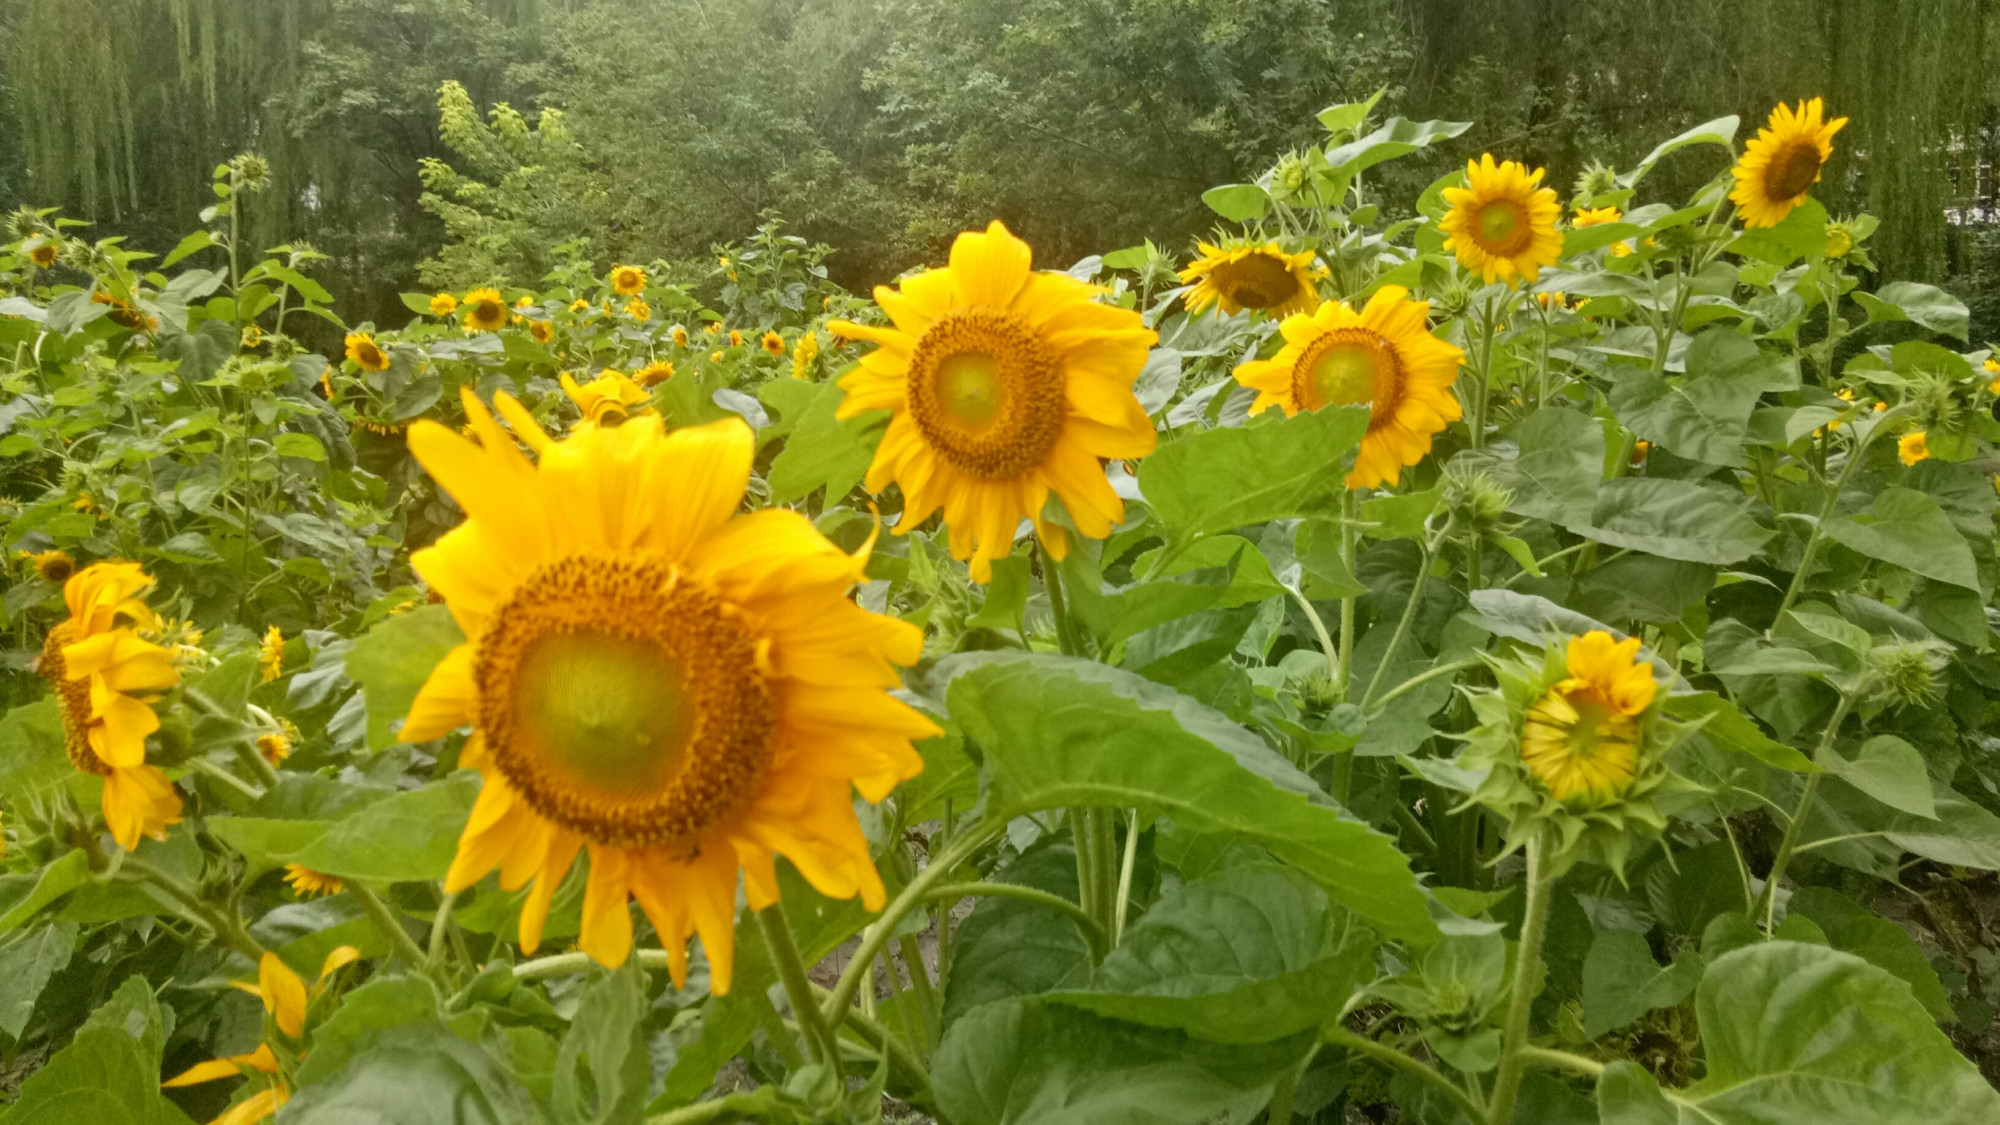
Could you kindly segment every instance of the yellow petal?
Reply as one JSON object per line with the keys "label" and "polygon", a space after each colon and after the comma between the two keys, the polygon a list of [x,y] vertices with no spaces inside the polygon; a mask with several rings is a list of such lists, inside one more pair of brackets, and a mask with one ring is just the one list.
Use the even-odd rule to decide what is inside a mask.
{"label": "yellow petal", "polygon": [[259,985],[266,1010],[274,1015],[279,1029],[291,1038],[297,1038],[303,1034],[305,1012],[308,1000],[305,984],[275,953],[265,952],[260,960],[259,971]]}

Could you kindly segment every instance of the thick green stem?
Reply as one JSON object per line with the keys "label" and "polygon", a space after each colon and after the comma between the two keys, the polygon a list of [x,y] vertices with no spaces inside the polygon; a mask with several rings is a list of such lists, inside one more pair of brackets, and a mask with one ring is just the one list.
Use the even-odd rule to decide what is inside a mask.
{"label": "thick green stem", "polygon": [[130,855],[125,855],[119,865],[119,872],[128,872],[160,889],[182,907],[187,917],[209,931],[216,940],[243,954],[254,962],[259,960],[265,951],[246,931],[239,920],[224,913],[176,877]]}
{"label": "thick green stem", "polygon": [[1003,821],[997,824],[983,822],[968,829],[939,853],[934,856],[865,932],[861,942],[822,1008],[826,1022],[836,1030],[849,1011],[867,965],[886,946],[897,923],[924,900],[930,890],[941,883],[961,864],[1005,830]]}
{"label": "thick green stem", "polygon": [[414,970],[424,972],[430,968],[430,961],[386,903],[361,881],[345,880],[345,889],[361,907],[377,930],[387,939],[395,953]]}
{"label": "thick green stem", "polygon": [[[811,1057],[830,1068],[839,1069],[840,1057],[833,1033],[821,1012],[811,986],[808,973],[780,902],[755,913],[767,948],[801,1030]],[[919,965],[911,967],[913,977],[922,972]]]}
{"label": "thick green stem", "polygon": [[[1301,592],[1292,589],[1291,594],[1306,616],[1314,632],[1326,661],[1330,685],[1338,692],[1343,691],[1344,661],[1342,648],[1337,648],[1322,619],[1310,602]],[[1341,599],[1344,619],[1351,609],[1349,603],[1352,599]]]}
{"label": "thick green stem", "polygon": [[1056,563],[1037,540],[1036,548],[1056,630],[1059,650],[1066,655],[1083,655],[1073,631],[1073,625],[1070,620]]}
{"label": "thick green stem", "polygon": [[1129,813],[1127,835],[1119,874],[1111,940],[1114,947],[1121,938],[1127,919],[1132,883],[1135,871],[1137,846],[1139,837],[1137,809]]}
{"label": "thick green stem", "polygon": [[1542,948],[1553,881],[1545,869],[1544,837],[1531,838],[1526,848],[1526,898],[1503,1038],[1502,1053],[1486,1119],[1494,1125],[1506,1125],[1510,1121],[1528,1060],[1523,1051],[1527,1044],[1534,992],[1542,965]]}
{"label": "thick green stem", "polygon": [[252,801],[264,796],[263,789],[244,781],[228,771],[203,757],[189,757],[186,762],[191,768],[211,778],[236,790]]}
{"label": "thick green stem", "polygon": [[[1356,626],[1356,597],[1351,595],[1340,598],[1340,639],[1332,686],[1335,697],[1345,701],[1350,686]],[[1358,556],[1360,496],[1354,489],[1343,490],[1341,501],[1341,557],[1349,576],[1353,573]],[[1322,644],[1326,644],[1322,629]]]}
{"label": "thick green stem", "polygon": [[1904,407],[1897,407],[1877,417],[1867,431],[1852,443],[1846,464],[1826,496],[1811,529],[1800,561],[1788,586],[1771,626],[1772,631],[1800,596],[1824,537],[1823,530],[1826,523],[1833,515],[1839,498],[1864,457],[1866,450],[1876,435],[1884,431],[1891,420],[1904,413]]}
{"label": "thick green stem", "polygon": [[1278,1076],[1267,1110],[1265,1121],[1266,1125],[1289,1125],[1294,1116],[1294,1107],[1301,1070],[1295,1067]]}
{"label": "thick green stem", "polygon": [[1564,1051],[1526,1046],[1520,1050],[1521,1057],[1531,1064],[1570,1070],[1589,1077],[1601,1076],[1606,1065],[1598,1061]]}
{"label": "thick green stem", "polygon": [[[888,1056],[893,1074],[901,1077],[911,1090],[914,1097],[927,1103],[931,1100],[928,1072],[921,1058],[896,1034],[873,1019],[858,1012],[849,1012],[846,1029],[862,1041]],[[829,994],[827,989],[814,985],[815,994],[823,999]]]}
{"label": "thick green stem", "polygon": [[1478,1125],[1489,1120],[1482,1108],[1461,1088],[1440,1072],[1398,1049],[1382,1044],[1336,1025],[1322,1029],[1322,1039],[1329,1044],[1369,1057],[1390,1067],[1411,1075],[1442,1093],[1465,1114],[1468,1120]]}
{"label": "thick green stem", "polygon": [[[1774,932],[1776,895],[1780,880],[1796,850],[1798,841],[1815,799],[1821,774],[1816,773],[1807,776],[1799,801],[1792,814],[1759,899],[1757,913],[1763,916],[1766,933]],[[1822,759],[1831,752],[1840,727],[1853,706],[1853,697],[1843,692],[1822,735],[1814,758]]]}
{"label": "thick green stem", "polygon": [[[595,963],[588,953],[572,952],[544,957],[520,963],[513,968],[515,980],[539,980],[585,972]],[[653,971],[667,970],[671,961],[665,950],[635,950],[633,956],[641,968]]]}
{"label": "thick green stem", "polygon": [[434,917],[428,943],[428,958],[434,964],[442,964],[452,912],[460,892],[451,892],[444,895]]}

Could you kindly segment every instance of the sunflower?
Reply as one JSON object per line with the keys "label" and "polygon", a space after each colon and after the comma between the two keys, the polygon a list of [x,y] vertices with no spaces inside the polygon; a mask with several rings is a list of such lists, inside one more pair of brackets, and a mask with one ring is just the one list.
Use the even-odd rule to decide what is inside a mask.
{"label": "sunflower", "polygon": [[89,491],[80,491],[78,495],[72,502],[72,506],[75,510],[101,518],[102,510],[95,497]]}
{"label": "sunflower", "polygon": [[954,557],[970,560],[973,580],[989,581],[992,560],[1009,554],[1020,520],[1031,519],[1050,555],[1060,559],[1068,548],[1061,528],[1041,522],[1049,491],[1056,491],[1080,532],[1102,539],[1123,519],[1123,503],[1107,481],[1099,460],[1140,458],[1155,448],[1155,426],[1130,389],[1156,337],[1136,313],[1092,300],[1098,290],[1063,274],[1032,271],[1030,247],[996,221],[984,231],[959,234],[947,265],[906,279],[898,290],[877,286],[875,299],[894,323],[878,327],[836,319],[827,326],[837,336],[878,344],[840,384],[847,394],[836,415],[843,419],[882,408],[895,412],[867,474],[867,490],[879,493],[895,480],[905,493],[905,512],[895,531],[909,532],[942,506]]}
{"label": "sunflower", "polygon": [[617,424],[630,417],[653,414],[650,392],[619,371],[607,368],[589,383],[579,385],[567,371],[560,374],[561,387],[583,413],[585,423],[590,425]]}
{"label": "sunflower", "polygon": [[60,248],[58,242],[43,235],[28,252],[29,259],[37,267],[43,269],[52,268],[58,261]]}
{"label": "sunflower", "polygon": [[1491,154],[1467,163],[1467,187],[1444,189],[1443,198],[1452,207],[1439,224],[1446,236],[1445,248],[1454,250],[1459,262],[1487,283],[1518,278],[1533,281],[1543,266],[1553,266],[1561,255],[1562,237],[1555,227],[1562,210],[1553,189],[1539,187],[1546,170],[1529,171],[1517,161],[1495,162]]}
{"label": "sunflower", "polygon": [[48,632],[36,669],[55,686],[70,760],[78,770],[104,778],[102,812],[115,840],[127,851],[135,850],[142,835],[164,840],[166,827],[179,822],[182,803],[168,778],[145,761],[145,741],[161,724],[147,699],[179,683],[179,674],[166,650],[141,638],[138,630],[153,628],[156,618],[140,597],[154,584],[137,563],[109,562],[92,565],[68,578],[63,590],[70,617]]}
{"label": "sunflower", "polygon": [[[264,1087],[228,1109],[208,1125],[252,1125],[273,1115],[289,1101],[292,1092],[269,1040],[271,1028],[266,1028],[266,1040],[253,1052],[205,1061],[160,1084],[165,1088],[184,1087],[244,1074],[263,1081]],[[231,982],[234,987],[259,997],[282,1037],[296,1041],[303,1037],[310,1002],[324,990],[330,977],[341,968],[360,959],[359,949],[342,945],[326,955],[318,980],[311,988],[273,952],[264,952],[260,961],[258,983]]]}
{"label": "sunflower", "polygon": [[610,284],[617,295],[630,297],[638,294],[644,290],[648,283],[647,271],[639,267],[627,265],[621,265],[613,268],[610,274]]}
{"label": "sunflower", "polygon": [[[919,629],[857,607],[846,594],[864,576],[867,550],[847,556],[789,509],[739,514],[756,448],[754,434],[739,418],[667,432],[657,414],[552,441],[509,395],[495,401],[517,432],[511,437],[468,389],[463,400],[481,443],[428,421],[411,430],[411,451],[468,514],[468,520],[411,560],[470,638],[442,660],[419,693],[400,738],[420,742],[472,725],[459,760],[485,779],[445,884],[455,893],[498,867],[504,890],[534,882],[519,923],[524,951],[537,948],[552,896],[582,848],[591,854],[579,946],[607,967],[625,962],[633,941],[627,897],[636,898],[662,938],[676,985],[685,982],[687,937],[701,936],[717,994],[729,989],[738,870],[753,911],[778,901],[774,856],[783,854],[818,892],[880,910],[886,894],[854,812],[852,790],[875,802],[923,768],[911,742],[937,734],[934,724],[887,693],[922,652]],[[520,453],[515,436],[540,453],[537,466]]]}
{"label": "sunflower", "polygon": [[454,295],[448,292],[438,292],[430,298],[428,306],[431,314],[440,317],[449,317],[458,307],[459,302]]}
{"label": "sunflower", "polygon": [[67,553],[57,548],[47,551],[36,553],[23,552],[43,579],[53,583],[65,583],[75,571],[75,559]]}
{"label": "sunflower", "polygon": [[709,335],[714,335],[719,333],[722,329],[720,322],[711,321],[705,324],[703,331]]}
{"label": "sunflower", "polygon": [[1349,488],[1371,488],[1396,479],[1404,466],[1414,465],[1430,450],[1432,436],[1462,414],[1452,390],[1463,354],[1460,349],[1433,336],[1427,328],[1428,301],[1411,301],[1403,287],[1384,285],[1358,314],[1343,302],[1325,302],[1314,313],[1289,316],[1280,327],[1286,343],[1272,359],[1245,363],[1234,370],[1237,381],[1259,391],[1252,414],[1279,405],[1289,415],[1330,405],[1370,405],[1370,419],[1354,468],[1345,481]]}
{"label": "sunflower", "polygon": [[719,364],[724,360],[724,352],[720,350],[716,350],[711,352],[709,357],[711,362]]}
{"label": "sunflower", "polygon": [[589,308],[590,304],[589,300],[579,297],[572,301],[568,307],[570,312],[575,313],[581,312]]}
{"label": "sunflower", "polygon": [[1577,208],[1570,226],[1576,229],[1582,229],[1597,225],[1617,222],[1622,220],[1623,214],[1615,205],[1592,209]]}
{"label": "sunflower", "polygon": [[819,351],[819,345],[816,332],[808,331],[800,337],[794,349],[791,374],[794,379],[806,379],[810,377]]}
{"label": "sunflower", "polygon": [[1617,642],[1600,629],[1572,638],[1567,647],[1567,678],[1556,683],[1527,711],[1521,734],[1521,755],[1531,774],[1560,802],[1580,796],[1599,799],[1617,796],[1629,786],[1638,765],[1639,718],[1653,703],[1658,688],[1652,664],[1635,659],[1641,643],[1636,637]]}
{"label": "sunflower", "polygon": [[1731,172],[1737,181],[1730,194],[1748,228],[1769,227],[1779,223],[1806,198],[1811,186],[1819,181],[1823,165],[1833,155],[1832,137],[1849,121],[1845,117],[1825,122],[1822,98],[1801,102],[1796,109],[1781,104],[1772,111],[1767,124],[1748,144]]}
{"label": "sunflower", "polygon": [[283,720],[283,729],[268,732],[258,735],[255,741],[260,753],[274,768],[289,756],[299,735],[297,728],[288,720]]}
{"label": "sunflower", "polygon": [[1840,259],[1845,257],[1853,250],[1855,243],[1852,231],[1842,224],[1830,224],[1826,234],[1825,256],[1830,259]]}
{"label": "sunflower", "polygon": [[1994,377],[1987,385],[1987,390],[2000,395],[2000,360],[1989,358],[1983,362],[1983,368],[1986,373]]}
{"label": "sunflower", "polygon": [[1898,457],[1905,466],[1914,466],[1930,457],[1926,431],[1918,430],[1903,435],[1898,442]]}
{"label": "sunflower", "polygon": [[529,325],[530,336],[538,343],[543,344],[549,343],[553,336],[553,326],[550,321],[542,320],[530,320]]}
{"label": "sunflower", "polygon": [[264,333],[260,326],[253,323],[244,327],[240,335],[239,342],[241,347],[245,350],[252,350],[261,346],[264,341]]}
{"label": "sunflower", "polygon": [[652,316],[652,311],[649,305],[642,299],[634,296],[625,306],[625,312],[635,320],[643,322],[649,321]]}
{"label": "sunflower", "polygon": [[345,357],[364,370],[374,372],[386,370],[392,362],[369,333],[351,333],[344,338]]}
{"label": "sunflower", "polygon": [[1268,311],[1273,317],[1311,310],[1319,295],[1314,281],[1325,273],[1314,269],[1312,250],[1288,255],[1277,242],[1236,244],[1225,247],[1198,241],[1201,256],[1179,273],[1180,279],[1193,286],[1182,300],[1190,313],[1198,313],[1213,304],[1231,316],[1246,309]]}
{"label": "sunflower", "polygon": [[214,1119],[208,1125],[253,1125],[272,1116],[289,1101],[291,1093],[275,1055],[268,1043],[262,1043],[252,1052],[202,1062],[161,1084],[163,1088],[185,1087],[242,1075],[262,1079],[264,1086]]}
{"label": "sunflower", "polygon": [[782,336],[775,331],[768,331],[761,337],[760,344],[761,348],[768,354],[778,357],[785,355],[786,349]]}
{"label": "sunflower", "polygon": [[654,360],[639,368],[633,379],[641,388],[650,388],[672,377],[675,371],[674,363],[666,361]]}
{"label": "sunflower", "polygon": [[743,345],[745,339],[739,330],[730,330],[728,334],[730,346],[734,347]]}
{"label": "sunflower", "polygon": [[671,337],[674,344],[680,347],[688,347],[690,338],[688,331],[684,326],[676,325],[672,331]]}
{"label": "sunflower", "polygon": [[496,290],[489,288],[479,288],[468,293],[464,301],[465,312],[461,322],[467,331],[496,331],[506,326],[509,318],[509,311],[502,295]]}
{"label": "sunflower", "polygon": [[261,682],[269,683],[282,676],[285,639],[279,627],[271,624],[267,630],[260,644],[260,656]]}
{"label": "sunflower", "polygon": [[339,894],[344,890],[344,882],[339,877],[325,874],[297,864],[289,863],[284,865],[285,872],[284,881],[293,887],[300,898],[308,898]]}

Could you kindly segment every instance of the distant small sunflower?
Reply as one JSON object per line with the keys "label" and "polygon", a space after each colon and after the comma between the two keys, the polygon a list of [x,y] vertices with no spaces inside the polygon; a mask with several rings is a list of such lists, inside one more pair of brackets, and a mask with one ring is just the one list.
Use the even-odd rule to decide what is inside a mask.
{"label": "distant small sunflower", "polygon": [[562,372],[559,377],[562,388],[584,415],[584,424],[591,426],[620,424],[628,418],[654,414],[651,404],[651,395],[640,385],[620,371],[607,368],[587,384],[578,384],[568,372]]}
{"label": "distant small sunflower", "polygon": [[1529,170],[1518,161],[1496,162],[1491,154],[1467,163],[1467,187],[1445,189],[1442,196],[1451,209],[1439,223],[1447,237],[1444,248],[1452,250],[1460,263],[1487,283],[1518,278],[1533,282],[1543,266],[1553,266],[1561,255],[1562,238],[1555,225],[1562,211],[1554,190],[1540,186],[1545,169]]}
{"label": "distant small sunflower", "polygon": [[671,337],[674,344],[680,347],[688,347],[690,340],[689,333],[684,326],[676,325],[672,331]]}
{"label": "distant small sunflower", "polygon": [[508,324],[509,311],[503,297],[498,291],[490,288],[479,288],[468,293],[464,302],[463,324],[466,329],[474,331],[497,331]]}
{"label": "distant small sunflower", "polygon": [[1899,459],[1906,466],[1913,466],[1927,459],[1931,456],[1927,443],[1927,435],[1925,431],[1917,430],[1904,435],[1899,439],[1898,446]]}
{"label": "distant small sunflower", "polygon": [[639,386],[649,388],[658,384],[673,376],[675,369],[673,362],[655,360],[644,365],[635,372],[634,380]]}
{"label": "distant small sunflower", "polygon": [[629,297],[639,294],[647,287],[648,276],[645,270],[639,267],[627,265],[622,265],[613,268],[610,275],[611,286],[616,294]]}
{"label": "distant small sunflower", "polygon": [[711,352],[709,357],[712,363],[721,363],[724,358],[724,352],[720,350],[716,350]]}
{"label": "distant small sunflower", "polygon": [[344,881],[338,877],[318,872],[298,864],[288,863],[284,865],[285,872],[284,881],[292,886],[300,898],[310,898],[338,894],[344,890]]}
{"label": "distant small sunflower", "polygon": [[1800,102],[1796,108],[1779,105],[1772,112],[1765,127],[1746,146],[1742,156],[1731,172],[1737,181],[1730,195],[1748,228],[1775,226],[1806,199],[1811,187],[1820,180],[1823,166],[1833,153],[1832,137],[1849,121],[1845,117],[1825,122],[1823,100],[1815,98]]}
{"label": "distant small sunflower", "polygon": [[742,346],[744,342],[744,338],[741,332],[737,330],[730,330],[728,336],[731,347]]}
{"label": "distant small sunflower", "polygon": [[819,351],[819,345],[816,332],[808,331],[801,336],[794,349],[792,364],[792,377],[796,379],[805,379],[810,377]]}
{"label": "distant small sunflower", "polygon": [[780,357],[785,354],[786,348],[782,336],[775,331],[767,331],[760,340],[760,346],[767,354]]}
{"label": "distant small sunflower", "polygon": [[1575,211],[1571,226],[1576,229],[1582,229],[1597,225],[1622,221],[1623,214],[1615,205],[1592,209],[1579,208]]}
{"label": "distant small sunflower", "polygon": [[551,322],[543,320],[530,320],[529,325],[529,333],[537,343],[546,344],[552,340],[553,334],[553,326]]}
{"label": "distant small sunflower", "polygon": [[264,334],[261,328],[255,324],[249,324],[243,329],[240,338],[240,344],[243,349],[250,350],[261,346],[264,340]]}
{"label": "distant small sunflower", "polygon": [[279,627],[271,624],[267,630],[260,644],[260,657],[261,681],[266,683],[274,681],[282,675],[285,639]]}
{"label": "distant small sunflower", "polygon": [[720,322],[710,321],[705,324],[703,330],[705,334],[711,335],[715,335],[721,332],[722,328]]}
{"label": "distant small sunflower", "polygon": [[42,552],[29,554],[25,552],[39,575],[47,581],[60,584],[66,582],[75,571],[75,559],[63,550],[50,550]]}
{"label": "distant small sunflower", "polygon": [[58,261],[60,248],[58,241],[44,237],[28,250],[29,260],[40,269],[51,269]]}
{"label": "distant small sunflower", "polygon": [[438,292],[430,298],[428,308],[434,316],[447,317],[456,311],[459,303],[456,297],[448,292]]}
{"label": "distant small sunflower", "polygon": [[582,312],[586,310],[590,307],[590,303],[587,299],[579,297],[572,301],[568,307],[570,312],[575,313]]}
{"label": "distant small sunflower", "polygon": [[346,336],[344,342],[346,357],[364,370],[374,372],[386,370],[391,364],[390,359],[369,333],[351,333]]}
{"label": "distant small sunflower", "polygon": [[1277,242],[1248,243],[1219,246],[1204,242],[1197,243],[1201,256],[1180,272],[1180,279],[1193,285],[1182,300],[1191,314],[1216,305],[1224,314],[1233,315],[1246,309],[1264,311],[1278,317],[1311,310],[1318,298],[1312,252],[1286,253]]}
{"label": "distant small sunflower", "polygon": [[652,316],[652,310],[646,302],[638,297],[633,297],[625,307],[626,313],[634,319],[641,322],[651,321]]}

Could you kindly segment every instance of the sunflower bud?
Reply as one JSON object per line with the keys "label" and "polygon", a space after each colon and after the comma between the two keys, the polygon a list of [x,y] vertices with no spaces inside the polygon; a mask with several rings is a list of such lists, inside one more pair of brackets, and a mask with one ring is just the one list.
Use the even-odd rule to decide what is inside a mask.
{"label": "sunflower bud", "polygon": [[1280,199],[1290,199],[1302,193],[1306,185],[1309,173],[1304,160],[1296,152],[1284,154],[1274,170],[1271,194]]}
{"label": "sunflower bud", "polygon": [[1578,205],[1584,205],[1586,200],[1594,202],[1594,196],[1618,190],[1617,173],[1614,168],[1594,159],[1577,178],[1573,192]]}
{"label": "sunflower bud", "polygon": [[1498,527],[1512,498],[1511,491],[1499,485],[1486,471],[1455,461],[1445,469],[1442,478],[1444,503],[1454,522],[1460,526],[1483,534]]}
{"label": "sunflower bud", "polygon": [[1470,287],[1460,281],[1454,281],[1440,291],[1434,302],[1436,309],[1446,319],[1463,316],[1470,310],[1472,291]]}
{"label": "sunflower bud", "polygon": [[252,153],[243,153],[231,160],[229,166],[232,174],[237,180],[241,190],[256,192],[261,191],[269,186],[269,165],[267,160],[260,155]]}
{"label": "sunflower bud", "polygon": [[1875,699],[1895,707],[1924,706],[1938,697],[1938,677],[1947,659],[1947,647],[1936,641],[1886,643],[1872,648],[1864,658],[1864,677],[1870,693]]}

